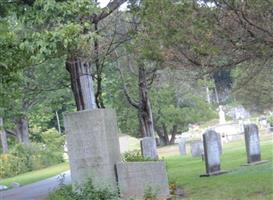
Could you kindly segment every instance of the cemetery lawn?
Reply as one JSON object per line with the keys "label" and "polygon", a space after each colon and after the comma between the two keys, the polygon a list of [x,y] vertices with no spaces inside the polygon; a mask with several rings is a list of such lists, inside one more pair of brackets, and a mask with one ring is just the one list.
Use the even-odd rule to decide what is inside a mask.
{"label": "cemetery lawn", "polygon": [[46,168],[29,172],[13,177],[4,179],[0,179],[0,185],[4,185],[9,186],[12,182],[16,182],[20,184],[20,185],[24,185],[32,183],[49,178],[59,174],[65,171],[69,170],[69,164],[67,163],[62,163],[60,164]]}
{"label": "cemetery lawn", "polygon": [[166,157],[167,169],[170,183],[176,183],[176,185],[184,191],[184,197],[179,199],[202,200],[273,200],[273,144],[272,137],[265,140],[261,140],[261,150],[262,160],[269,160],[269,162],[264,164],[253,166],[240,166],[246,163],[246,156],[244,142],[235,142],[224,145],[223,152],[221,159],[221,169],[230,171],[229,173],[218,176],[200,178],[199,175],[204,174],[205,170],[205,165],[200,158],[192,158],[190,155],[185,157],[175,156]]}

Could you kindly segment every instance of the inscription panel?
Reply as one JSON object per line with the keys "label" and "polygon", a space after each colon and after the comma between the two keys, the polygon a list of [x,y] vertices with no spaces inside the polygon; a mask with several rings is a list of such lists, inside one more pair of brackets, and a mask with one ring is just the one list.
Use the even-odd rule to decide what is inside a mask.
{"label": "inscription panel", "polygon": [[90,177],[99,184],[102,182],[106,182],[113,186],[116,186],[116,177],[114,167],[115,163],[120,161],[120,155],[118,135],[115,113],[113,110],[105,109],[98,109],[90,111],[84,111],[73,113],[68,113],[64,115],[66,135],[68,147],[68,152],[70,164],[72,181],[80,183],[86,181],[86,179]]}

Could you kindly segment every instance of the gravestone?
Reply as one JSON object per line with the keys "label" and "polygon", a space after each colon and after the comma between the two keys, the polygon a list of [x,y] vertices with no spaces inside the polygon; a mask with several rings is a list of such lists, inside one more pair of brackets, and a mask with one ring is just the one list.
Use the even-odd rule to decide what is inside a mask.
{"label": "gravestone", "polygon": [[66,133],[68,152],[70,164],[72,183],[84,183],[88,178],[92,178],[93,183],[96,185],[106,183],[112,186],[116,187],[116,183],[115,164],[120,161],[120,150],[118,136],[118,130],[115,111],[110,109],[96,109],[92,110],[88,110],[71,113],[66,113],[64,116],[64,122]]}
{"label": "gravestone", "polygon": [[157,199],[167,199],[169,196],[169,187],[167,175],[165,165],[163,161],[149,161],[147,162],[129,162],[123,163],[121,162],[116,164],[117,173],[118,179],[118,183],[122,199],[126,200],[132,197],[135,199],[143,199],[143,195],[145,194],[145,190],[150,189],[157,194]]}
{"label": "gravestone", "polygon": [[191,151],[192,157],[196,157],[203,156],[204,152],[203,143],[201,140],[193,140],[191,143]]}
{"label": "gravestone", "polygon": [[221,145],[219,141],[219,134],[213,130],[207,130],[203,135],[204,155],[205,158],[206,174],[200,176],[205,176],[218,175],[223,173],[225,173],[221,171],[220,162],[221,149]]}
{"label": "gravestone", "polygon": [[155,160],[159,159],[158,158],[158,154],[156,146],[156,141],[154,137],[144,137],[140,142],[141,147],[141,151],[144,158],[149,158]]}
{"label": "gravestone", "polygon": [[180,155],[186,155],[187,154],[186,145],[186,141],[184,140],[182,140],[178,143]]}
{"label": "gravestone", "polygon": [[259,132],[258,128],[256,124],[249,124],[244,126],[245,143],[246,147],[247,159],[247,163],[250,164],[257,164],[267,162],[265,161],[261,161],[261,154],[259,136]]}

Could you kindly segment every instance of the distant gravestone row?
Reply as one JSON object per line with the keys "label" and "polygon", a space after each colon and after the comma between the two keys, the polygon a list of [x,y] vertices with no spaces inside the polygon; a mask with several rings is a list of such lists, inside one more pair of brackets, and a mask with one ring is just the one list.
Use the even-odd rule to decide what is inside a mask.
{"label": "distant gravestone row", "polygon": [[[206,170],[206,174],[200,176],[205,176],[218,175],[227,172],[225,171],[221,171],[221,163],[220,159],[222,152],[222,146],[220,134],[219,134],[213,130],[207,130],[203,135],[203,141],[199,140],[195,140],[191,142],[191,153],[193,157],[201,156],[204,157]],[[256,124],[249,124],[244,126],[244,132],[246,149],[247,157],[247,165],[254,165],[266,162],[261,160],[261,154],[258,128]],[[179,150],[181,155],[187,155],[186,148],[186,142],[182,140],[179,144]]]}

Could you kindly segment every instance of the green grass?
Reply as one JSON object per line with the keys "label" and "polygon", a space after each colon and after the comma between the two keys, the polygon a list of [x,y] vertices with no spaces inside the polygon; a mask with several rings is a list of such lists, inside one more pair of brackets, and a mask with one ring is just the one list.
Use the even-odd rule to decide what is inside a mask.
{"label": "green grass", "polygon": [[224,145],[223,154],[221,158],[221,169],[230,171],[229,173],[218,176],[200,178],[199,175],[204,174],[205,170],[205,165],[200,158],[193,158],[189,156],[184,157],[178,156],[174,156],[166,158],[168,174],[170,183],[175,183],[185,191],[185,197],[181,199],[204,200],[273,200],[273,166],[272,162],[273,156],[273,142],[272,139],[266,141],[262,141],[261,144],[262,160],[269,160],[269,162],[264,164],[253,166],[240,166],[246,163],[246,156],[244,142],[236,142]]}
{"label": "green grass", "polygon": [[63,163],[43,169],[30,172],[26,173],[13,177],[4,179],[0,179],[0,185],[3,185],[10,186],[11,183],[14,182],[20,183],[20,185],[30,184],[31,183],[46,179],[47,178],[54,176],[69,169],[69,167],[68,163]]}

